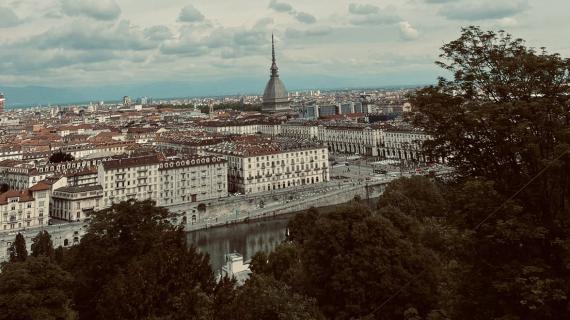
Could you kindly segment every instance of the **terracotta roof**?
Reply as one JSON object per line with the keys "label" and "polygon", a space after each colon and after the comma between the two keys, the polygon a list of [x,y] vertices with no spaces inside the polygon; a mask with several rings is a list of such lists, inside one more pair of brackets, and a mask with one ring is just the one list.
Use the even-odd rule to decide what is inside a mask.
{"label": "terracotta roof", "polygon": [[40,191],[44,191],[52,189],[50,188],[52,187],[48,184],[42,181],[40,181],[40,182],[28,189],[33,192]]}
{"label": "terracotta roof", "polygon": [[15,190],[10,190],[2,194],[0,194],[0,205],[4,205],[8,203],[8,199],[11,198],[19,198],[19,202],[24,202],[33,201],[34,199],[30,190],[21,190],[23,191]]}

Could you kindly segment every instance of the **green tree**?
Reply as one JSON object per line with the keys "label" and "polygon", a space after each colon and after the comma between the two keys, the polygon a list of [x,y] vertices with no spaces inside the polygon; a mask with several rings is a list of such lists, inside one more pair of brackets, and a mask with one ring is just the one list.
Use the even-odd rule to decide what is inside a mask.
{"label": "green tree", "polygon": [[296,215],[289,221],[288,226],[288,240],[292,241],[296,243],[301,244],[308,238],[312,231],[312,227],[319,216],[319,212],[316,208],[312,207],[305,212]]}
{"label": "green tree", "polygon": [[408,178],[406,177],[400,178],[389,183],[386,189],[380,198],[378,205],[379,207],[390,206],[397,207],[405,213],[413,216],[419,219],[427,217],[440,217],[446,215],[446,202],[439,188],[429,179],[423,176],[415,176]]}
{"label": "green tree", "polygon": [[72,276],[45,257],[34,258],[30,257],[25,262],[4,264],[0,273],[0,320],[10,320],[14,319],[29,320],[52,320],[59,319],[64,320],[75,319],[75,313],[72,309],[72,303],[70,295],[70,290],[72,282]]}
{"label": "green tree", "polygon": [[9,249],[10,262],[22,262],[26,260],[28,256],[25,239],[23,235],[20,233],[18,233],[15,238],[15,240],[12,244]]}
{"label": "green tree", "polygon": [[54,258],[54,252],[53,243],[51,239],[51,235],[45,230],[43,230],[38,233],[38,235],[32,239],[31,252],[31,256],[37,257],[41,255],[45,256],[49,258]]}
{"label": "green tree", "polygon": [[69,153],[65,153],[61,150],[58,150],[58,151],[52,154],[49,158],[49,162],[52,163],[58,163],[72,161],[76,159]]}
{"label": "green tree", "polygon": [[[437,295],[439,262],[435,252],[419,244],[420,226],[414,218],[406,215],[396,208],[389,206],[374,214],[366,207],[356,204],[340,208],[332,213],[319,215],[315,222],[309,226],[312,230],[301,246],[300,255],[305,293],[317,299],[324,314],[329,317],[340,319],[367,317],[387,319],[403,319],[405,310],[413,306],[422,316],[438,307]],[[410,281],[415,283],[380,309],[382,303]],[[418,273],[422,273],[423,277],[413,280]]]}
{"label": "green tree", "polygon": [[113,205],[111,208],[94,213],[88,231],[78,246],[70,249],[69,258],[65,258],[75,277],[74,291],[74,300],[81,319],[202,319],[210,316],[211,295],[214,288],[213,273],[209,265],[208,256],[197,252],[195,248],[186,246],[185,234],[181,227],[169,223],[173,216],[167,209],[156,207],[152,201],[137,202],[129,201]]}
{"label": "green tree", "polygon": [[1,183],[0,186],[0,194],[7,192],[9,189],[9,185],[5,183]]}
{"label": "green tree", "polygon": [[282,281],[294,287],[297,287],[296,282],[301,277],[300,272],[300,263],[299,248],[295,243],[289,242],[284,242],[275,248],[275,250],[269,254],[262,252],[258,252],[253,256],[250,264],[250,268],[254,274],[261,274],[270,276],[277,280]]}
{"label": "green tree", "polygon": [[451,318],[474,319],[555,319],[570,318],[568,299],[570,295],[570,230],[569,226],[570,204],[570,61],[543,49],[539,51],[526,47],[523,40],[514,38],[503,32],[482,31],[477,27],[463,28],[460,38],[443,46],[439,65],[451,72],[453,80],[440,79],[438,84],[421,90],[412,99],[416,112],[414,122],[434,137],[425,144],[426,151],[435,156],[446,156],[458,175],[457,183],[449,196],[449,221],[463,234],[464,242],[460,245],[455,257],[458,261],[455,277],[454,291],[456,298],[452,301]]}
{"label": "green tree", "polygon": [[213,295],[213,303],[212,305],[213,309],[212,318],[215,320],[225,320],[234,318],[234,313],[233,306],[237,303],[236,298],[237,300],[236,284],[237,282],[235,278],[231,278],[227,277],[224,277],[216,284]]}
{"label": "green tree", "polygon": [[317,306],[314,300],[294,292],[284,283],[267,276],[255,275],[250,279],[241,287],[237,289],[237,295],[234,304],[230,307],[233,311],[231,319],[242,320],[301,320],[324,319]]}

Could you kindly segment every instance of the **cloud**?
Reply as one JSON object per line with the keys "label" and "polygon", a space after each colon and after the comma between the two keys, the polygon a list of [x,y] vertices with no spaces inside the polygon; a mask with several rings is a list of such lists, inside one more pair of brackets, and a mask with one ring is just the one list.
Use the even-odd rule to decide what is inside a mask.
{"label": "cloud", "polygon": [[418,31],[414,28],[412,26],[408,21],[401,21],[399,24],[400,36],[405,40],[412,40],[417,39],[419,35]]}
{"label": "cloud", "polygon": [[327,35],[331,33],[333,29],[329,27],[316,27],[318,28],[313,28],[305,30],[301,30],[293,28],[288,28],[285,33],[285,37],[293,39],[293,38],[314,37],[323,36]]}
{"label": "cloud", "polygon": [[7,7],[0,7],[0,28],[6,28],[15,26],[21,23],[22,22],[20,19],[12,9]]}
{"label": "cloud", "polygon": [[292,6],[290,4],[282,2],[277,2],[276,0],[272,0],[269,4],[269,8],[274,10],[278,12],[294,12],[294,10]]}
{"label": "cloud", "polygon": [[182,22],[198,22],[203,21],[205,17],[204,16],[201,12],[192,5],[188,5],[183,8],[182,9],[179,15],[179,16],[178,20]]}
{"label": "cloud", "polygon": [[316,17],[311,14],[305,12],[301,12],[294,9],[290,4],[283,2],[278,2],[275,0],[271,0],[268,7],[276,12],[287,13],[298,21],[305,24],[312,24],[317,21]]}
{"label": "cloud", "polygon": [[150,27],[144,29],[144,33],[145,37],[151,40],[156,41],[161,41],[168,40],[173,38],[173,35],[171,31],[167,26],[161,25],[158,25]]}
{"label": "cloud", "polygon": [[61,6],[63,14],[70,16],[83,16],[92,18],[98,20],[115,20],[120,16],[121,10],[117,3],[113,0],[61,0]]}
{"label": "cloud", "polygon": [[426,3],[433,4],[438,4],[454,2],[459,1],[457,0],[425,0]]}
{"label": "cloud", "polygon": [[358,26],[362,26],[385,25],[394,24],[403,20],[394,12],[396,10],[392,7],[388,7],[383,9],[377,6],[368,4],[358,4],[350,3],[348,10],[351,15],[350,22],[353,25]]}
{"label": "cloud", "polygon": [[189,29],[183,29],[176,39],[167,41],[162,44],[160,48],[161,53],[168,55],[189,56],[194,57],[208,54],[219,53],[222,59],[226,59],[265,54],[270,46],[270,31],[267,29],[272,21],[264,19],[262,19],[251,28],[241,27],[219,27],[212,30],[206,35],[195,34]]}
{"label": "cloud", "polygon": [[265,28],[273,24],[274,24],[274,19],[270,17],[265,17],[267,18],[262,18],[257,21],[253,27],[255,29],[261,28]]}
{"label": "cloud", "polygon": [[505,17],[500,19],[496,21],[497,26],[502,27],[513,27],[518,25],[518,21],[514,18],[509,17]]}
{"label": "cloud", "polygon": [[515,15],[528,9],[528,0],[505,0],[501,1],[491,0],[480,0],[482,1],[470,2],[463,2],[443,7],[440,12],[440,14],[451,20],[464,20],[471,21],[484,20],[499,19]]}
{"label": "cloud", "polygon": [[312,24],[316,22],[316,18],[312,15],[307,13],[302,12],[298,12],[297,14],[296,12],[295,18],[300,22],[307,24]]}
{"label": "cloud", "polygon": [[369,4],[358,4],[353,3],[349,4],[349,13],[353,14],[362,15],[374,14],[379,12],[379,7]]}
{"label": "cloud", "polygon": [[117,23],[102,22],[98,23],[85,23],[85,21],[75,20],[62,26],[50,29],[47,31],[24,41],[21,45],[28,48],[47,49],[99,50],[128,50],[137,51],[153,49],[157,47],[157,43],[146,38],[139,28],[131,25],[129,21],[124,20]]}

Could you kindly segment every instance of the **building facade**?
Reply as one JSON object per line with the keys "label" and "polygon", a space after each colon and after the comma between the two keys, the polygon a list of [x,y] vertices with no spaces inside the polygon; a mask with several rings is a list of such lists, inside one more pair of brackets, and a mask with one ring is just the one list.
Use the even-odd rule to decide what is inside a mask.
{"label": "building facade", "polygon": [[49,207],[49,187],[42,185],[37,185],[39,186],[24,190],[10,190],[0,195],[0,230],[13,232],[15,231],[47,225],[48,221]]}

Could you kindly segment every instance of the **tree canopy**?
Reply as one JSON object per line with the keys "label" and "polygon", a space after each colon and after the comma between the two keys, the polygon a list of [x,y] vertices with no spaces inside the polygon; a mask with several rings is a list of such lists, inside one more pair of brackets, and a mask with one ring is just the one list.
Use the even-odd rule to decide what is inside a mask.
{"label": "tree canopy", "polygon": [[54,252],[53,243],[50,234],[45,230],[43,230],[38,233],[38,235],[32,239],[31,251],[32,251],[31,255],[35,257],[44,256],[50,258],[54,258]]}
{"label": "tree canopy", "polygon": [[66,320],[75,319],[75,313],[72,308],[72,302],[69,292],[72,282],[72,276],[45,257],[35,258],[31,257],[23,262],[4,264],[0,273],[0,320],[20,319],[25,320],[53,320],[57,319]]}
{"label": "tree canopy", "polygon": [[62,150],[58,150],[58,151],[52,154],[49,158],[49,162],[52,163],[58,163],[70,161],[76,160],[75,159],[72,155],[68,153],[64,153]]}
{"label": "tree canopy", "polygon": [[138,202],[130,201],[114,204],[111,208],[94,213],[88,231],[79,244],[69,252],[72,272],[75,278],[74,287],[74,296],[77,310],[82,319],[150,319],[157,318],[180,319],[202,319],[210,313],[210,296],[214,287],[214,280],[208,257],[187,246],[183,230],[170,222],[172,215],[167,209],[157,207],[150,201]]}
{"label": "tree canopy", "polygon": [[448,220],[449,226],[461,234],[461,241],[451,256],[460,265],[453,270],[455,299],[449,307],[453,318],[475,319],[524,319],[528,318],[557,319],[570,317],[568,298],[570,294],[569,246],[570,182],[570,60],[548,52],[543,47],[540,51],[526,47],[524,41],[503,32],[483,31],[477,27],[463,28],[460,38],[443,46],[439,65],[452,73],[453,80],[440,79],[438,84],[418,91],[412,100],[415,110],[414,123],[434,137],[424,145],[427,152],[443,156],[457,169],[458,178],[446,197],[449,201]]}
{"label": "tree canopy", "polygon": [[26,260],[28,256],[28,252],[26,246],[26,242],[24,236],[20,233],[18,233],[15,238],[15,240],[11,245],[9,248],[9,253],[10,261],[13,262],[22,262]]}

